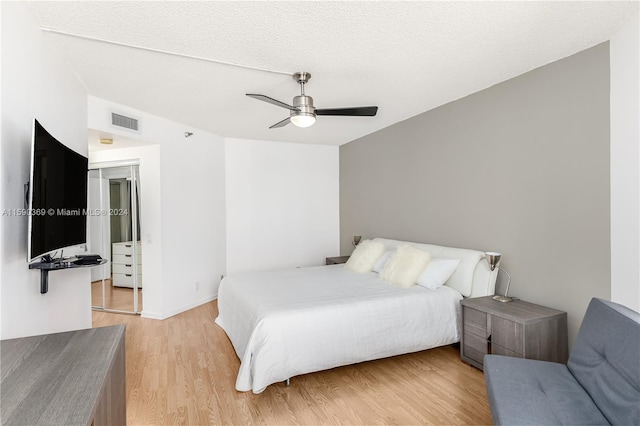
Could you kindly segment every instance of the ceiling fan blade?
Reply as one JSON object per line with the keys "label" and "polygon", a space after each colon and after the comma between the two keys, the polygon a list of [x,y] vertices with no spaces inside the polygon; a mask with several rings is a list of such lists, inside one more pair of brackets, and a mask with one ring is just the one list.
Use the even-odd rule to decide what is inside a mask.
{"label": "ceiling fan blade", "polygon": [[246,95],[255,99],[263,101],[290,110],[299,111],[299,109],[277,100],[264,95],[258,94],[246,94]]}
{"label": "ceiling fan blade", "polygon": [[277,128],[285,126],[290,123],[290,117],[287,118],[269,127],[270,129]]}
{"label": "ceiling fan blade", "polygon": [[377,112],[378,108],[377,106],[369,106],[365,107],[341,108],[316,109],[316,114],[319,115],[348,116],[375,116]]}

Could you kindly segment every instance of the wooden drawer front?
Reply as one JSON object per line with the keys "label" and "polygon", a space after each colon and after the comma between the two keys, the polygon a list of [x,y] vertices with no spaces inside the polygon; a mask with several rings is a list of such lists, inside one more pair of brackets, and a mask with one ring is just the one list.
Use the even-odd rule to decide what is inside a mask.
{"label": "wooden drawer front", "polygon": [[523,355],[502,347],[498,345],[494,344],[493,344],[491,348],[491,353],[497,355],[501,355],[515,357],[523,358]]}
{"label": "wooden drawer front", "polygon": [[463,336],[462,352],[464,356],[482,364],[484,356],[488,353],[489,346],[487,340],[479,337],[473,334],[465,332]]}
{"label": "wooden drawer front", "polygon": [[[114,273],[112,277],[113,279],[113,285],[118,286],[133,287],[133,274]],[[142,276],[138,274],[138,287],[142,287]]]}
{"label": "wooden drawer front", "polygon": [[524,353],[523,325],[494,316],[492,319],[492,340],[493,344],[520,355],[521,357]]}
{"label": "wooden drawer front", "polygon": [[463,314],[464,322],[464,327],[465,333],[471,333],[484,339],[488,338],[487,314],[478,310],[464,306]]}

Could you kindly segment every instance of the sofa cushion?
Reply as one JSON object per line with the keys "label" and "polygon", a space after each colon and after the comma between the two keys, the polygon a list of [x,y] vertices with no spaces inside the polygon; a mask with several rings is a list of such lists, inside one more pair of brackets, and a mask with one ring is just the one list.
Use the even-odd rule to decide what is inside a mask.
{"label": "sofa cushion", "polygon": [[608,424],[607,420],[599,410],[585,390],[579,384],[564,364],[494,355],[485,355],[484,360],[484,370],[487,389],[493,420],[496,425],[599,425]]}
{"label": "sofa cushion", "polygon": [[570,355],[568,363],[569,370],[586,390],[610,423],[627,425],[640,423],[640,314],[618,304],[594,298],[589,305]]}

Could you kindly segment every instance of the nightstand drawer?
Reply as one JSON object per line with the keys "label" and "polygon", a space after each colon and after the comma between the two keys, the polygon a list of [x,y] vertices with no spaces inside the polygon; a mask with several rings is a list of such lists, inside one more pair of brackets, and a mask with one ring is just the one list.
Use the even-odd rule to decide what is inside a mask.
{"label": "nightstand drawer", "polygon": [[488,331],[487,322],[487,314],[478,310],[471,308],[465,306],[463,311],[464,323],[464,331],[473,334],[482,338],[482,339],[486,339],[489,335]]}
{"label": "nightstand drawer", "polygon": [[507,356],[523,358],[524,356],[521,354],[512,351],[495,344],[493,344],[491,348],[491,353],[496,355],[500,355]]}
{"label": "nightstand drawer", "polygon": [[462,351],[463,356],[475,361],[482,365],[484,356],[489,352],[489,345],[486,339],[482,338],[470,333],[465,332],[463,336]]}
{"label": "nightstand drawer", "polygon": [[524,354],[523,325],[515,322],[498,317],[492,317],[492,341],[494,346],[498,346],[518,354]]}

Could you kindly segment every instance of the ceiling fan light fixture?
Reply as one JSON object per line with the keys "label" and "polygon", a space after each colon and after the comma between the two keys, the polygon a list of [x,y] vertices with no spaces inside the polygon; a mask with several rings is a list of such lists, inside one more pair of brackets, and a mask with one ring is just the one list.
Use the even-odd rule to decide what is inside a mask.
{"label": "ceiling fan light fixture", "polygon": [[298,127],[304,128],[312,126],[316,122],[316,118],[314,114],[301,112],[294,115],[293,114],[290,118],[291,123]]}
{"label": "ceiling fan light fixture", "polygon": [[319,109],[315,108],[312,97],[305,94],[304,87],[312,75],[306,72],[299,72],[292,75],[300,86],[301,94],[294,97],[291,106],[285,103],[261,94],[253,94],[247,93],[246,95],[255,99],[275,105],[288,110],[291,116],[269,127],[271,129],[280,128],[292,123],[297,127],[306,128],[312,126],[316,121],[316,115],[333,116],[367,116],[372,117],[376,115],[378,108],[377,106]]}

